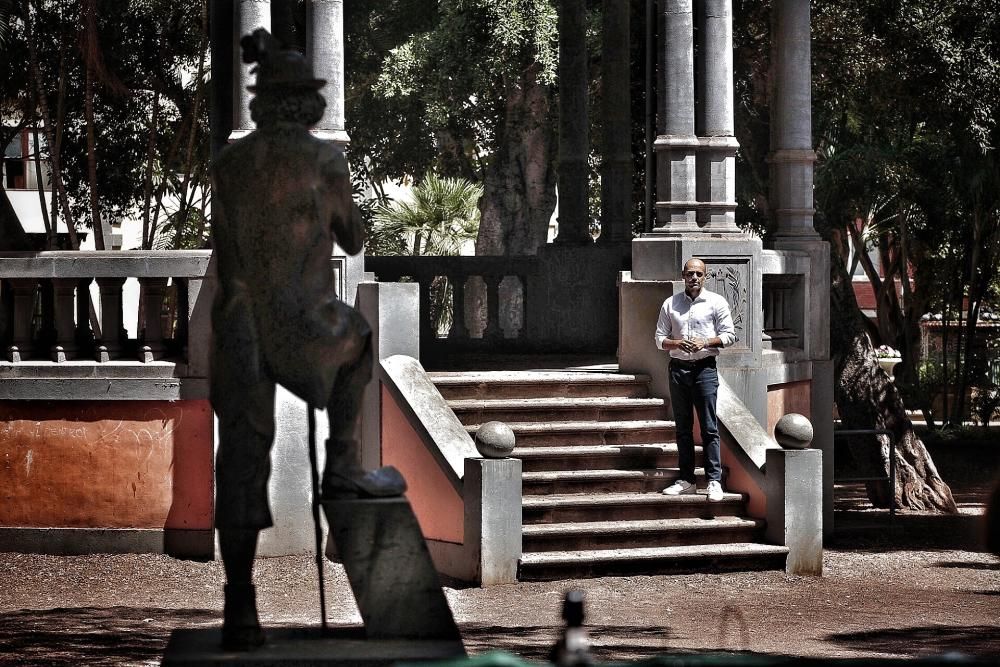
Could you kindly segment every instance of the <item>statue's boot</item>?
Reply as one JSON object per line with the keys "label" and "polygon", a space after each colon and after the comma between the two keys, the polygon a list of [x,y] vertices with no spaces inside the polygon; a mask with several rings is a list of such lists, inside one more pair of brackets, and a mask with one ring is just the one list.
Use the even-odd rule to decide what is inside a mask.
{"label": "statue's boot", "polygon": [[356,440],[327,440],[327,460],[323,476],[321,491],[323,499],[336,499],[364,497],[373,498],[401,496],[407,490],[407,484],[401,473],[394,466],[385,466],[372,471],[365,471],[358,462],[358,446]]}
{"label": "statue's boot", "polygon": [[224,588],[224,620],[222,632],[222,645],[225,650],[234,651],[250,651],[265,643],[265,637],[260,625],[257,612],[255,588],[253,584],[226,584]]}

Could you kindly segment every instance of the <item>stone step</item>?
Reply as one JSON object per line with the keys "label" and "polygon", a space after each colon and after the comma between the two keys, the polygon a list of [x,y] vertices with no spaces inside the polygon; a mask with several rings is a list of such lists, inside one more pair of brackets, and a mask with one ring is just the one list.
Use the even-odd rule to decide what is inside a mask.
{"label": "stone step", "polygon": [[702,518],[709,519],[726,516],[745,516],[745,497],[738,493],[724,493],[722,501],[709,503],[705,490],[701,489],[698,493],[678,496],[667,496],[660,493],[621,493],[561,494],[526,496],[522,497],[522,520],[525,525],[556,523],[687,518]]}
{"label": "stone step", "polygon": [[476,372],[433,372],[428,374],[443,397],[448,400],[480,398],[485,399],[555,397],[616,397],[639,398],[648,396],[649,376],[642,375],[591,372],[497,371],[480,371]]}
{"label": "stone step", "polygon": [[[522,471],[529,472],[572,470],[623,470],[661,468],[675,468],[678,464],[678,452],[676,443],[642,443],[621,445],[589,445],[516,447],[511,455],[522,460]],[[696,461],[700,459],[703,448],[699,445],[695,445]]]}
{"label": "stone step", "polygon": [[[679,477],[679,469],[674,467],[647,469],[609,469],[531,471],[522,473],[522,495],[576,494],[587,493],[659,493]],[[695,472],[699,486],[705,486],[704,469],[698,467]]]}
{"label": "stone step", "polygon": [[[517,447],[578,446],[599,445],[623,445],[673,442],[675,434],[674,422],[661,419],[647,420],[599,421],[588,420],[541,423],[537,422],[506,422],[515,434]],[[467,430],[473,437],[479,425],[466,425]]]}
{"label": "stone step", "polygon": [[573,421],[611,421],[664,419],[666,415],[665,401],[659,398],[589,397],[570,398],[560,397],[555,398],[540,397],[536,398],[468,399],[449,400],[448,404],[462,423],[468,425],[480,424],[490,421],[529,423],[547,423]]}
{"label": "stone step", "polygon": [[522,527],[523,552],[565,551],[654,547],[741,542],[752,542],[763,532],[764,521],[739,517],[724,517],[710,520],[695,518],[649,520],[586,522],[530,525]]}
{"label": "stone step", "polygon": [[565,551],[527,552],[522,555],[519,568],[519,580],[551,580],[572,578],[643,574],[666,574],[705,571],[783,569],[788,551],[787,547],[745,542],[740,543]]}

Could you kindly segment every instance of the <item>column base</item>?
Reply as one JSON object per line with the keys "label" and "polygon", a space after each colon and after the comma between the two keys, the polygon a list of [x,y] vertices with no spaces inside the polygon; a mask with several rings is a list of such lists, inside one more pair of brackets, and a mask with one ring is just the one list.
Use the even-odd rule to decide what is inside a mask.
{"label": "column base", "polygon": [[343,149],[347,147],[350,143],[350,138],[347,132],[341,129],[321,129],[315,128],[309,131],[315,137],[322,140],[331,142],[336,144]]}

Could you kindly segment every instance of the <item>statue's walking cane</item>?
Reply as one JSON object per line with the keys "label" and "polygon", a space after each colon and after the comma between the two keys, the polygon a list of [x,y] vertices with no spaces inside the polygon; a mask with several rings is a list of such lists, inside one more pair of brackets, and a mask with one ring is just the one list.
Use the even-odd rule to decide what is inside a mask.
{"label": "statue's walking cane", "polygon": [[327,630],[327,623],[323,563],[322,540],[322,528],[320,520],[320,491],[317,450],[315,433],[316,429],[314,411],[311,405],[307,406],[309,437],[309,458],[311,470],[312,488],[312,514],[314,525],[314,529],[316,556],[316,562],[319,586],[321,621],[321,628],[324,635]]}

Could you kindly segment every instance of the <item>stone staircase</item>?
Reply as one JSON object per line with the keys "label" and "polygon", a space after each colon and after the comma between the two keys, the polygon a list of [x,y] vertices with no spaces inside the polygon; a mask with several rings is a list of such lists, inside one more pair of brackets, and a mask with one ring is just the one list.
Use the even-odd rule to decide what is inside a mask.
{"label": "stone staircase", "polygon": [[649,397],[647,376],[583,371],[484,371],[431,373],[432,380],[471,435],[485,421],[505,421],[515,432],[518,443],[513,455],[523,462],[523,551],[518,575],[521,580],[544,580],[612,575],[674,573],[691,571],[783,568],[787,548],[761,543],[764,522],[746,517],[746,499],[739,493],[726,493],[722,502],[709,504],[704,491],[704,469],[697,468],[699,494],[671,497],[659,493],[678,476],[674,423],[667,420],[664,400]]}

